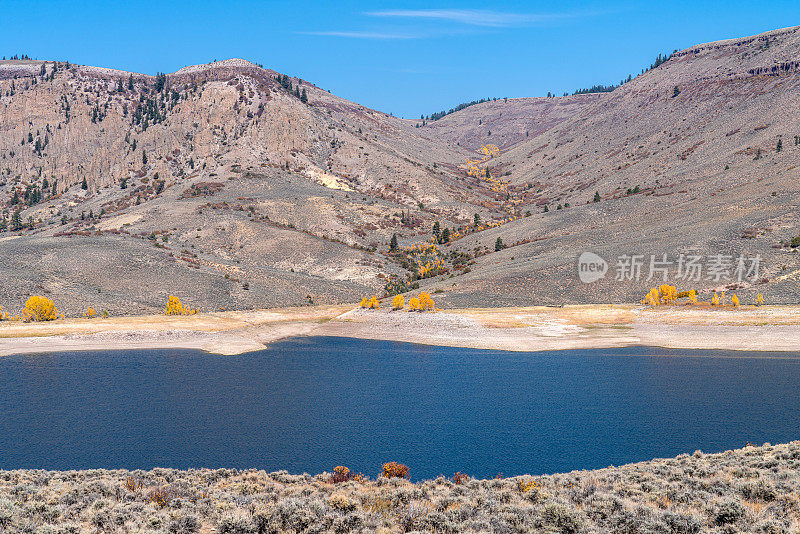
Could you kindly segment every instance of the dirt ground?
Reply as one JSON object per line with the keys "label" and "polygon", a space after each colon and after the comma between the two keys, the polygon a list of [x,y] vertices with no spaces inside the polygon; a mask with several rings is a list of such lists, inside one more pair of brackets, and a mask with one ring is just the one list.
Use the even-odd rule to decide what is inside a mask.
{"label": "dirt ground", "polygon": [[0,355],[75,350],[153,348],[196,348],[215,354],[238,354],[264,348],[270,342],[292,336],[334,336],[397,341],[446,346],[523,351],[618,347],[644,345],[664,347],[795,352],[800,346],[800,306],[770,306],[714,309],[710,308],[664,307],[653,309],[635,305],[582,305],[558,307],[474,308],[421,313],[387,310],[364,310],[348,305],[340,305],[202,314],[184,317],[144,316],[61,320],[48,323],[0,323]]}

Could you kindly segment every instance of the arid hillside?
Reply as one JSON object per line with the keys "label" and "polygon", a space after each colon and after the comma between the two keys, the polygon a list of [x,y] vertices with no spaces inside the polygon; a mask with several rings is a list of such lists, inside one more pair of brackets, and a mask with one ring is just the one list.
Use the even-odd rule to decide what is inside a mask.
{"label": "arid hillside", "polygon": [[494,144],[502,150],[506,150],[516,144],[537,136],[550,130],[565,120],[578,114],[604,97],[605,93],[593,93],[553,98],[544,97],[528,98],[500,99],[473,105],[435,121],[427,122],[422,129],[423,132],[458,146],[474,150],[484,144]]}
{"label": "arid hillside", "polygon": [[[115,313],[154,312],[172,292],[205,310],[358,301],[363,295],[396,293],[418,287],[437,291],[437,305],[486,306],[639,300],[662,276],[647,281],[651,255],[672,261],[668,281],[708,299],[714,290],[736,291],[746,303],[762,292],[768,302],[797,302],[800,266],[790,240],[798,235],[800,132],[796,111],[800,106],[800,31],[792,27],[756,36],[700,45],[674,53],[668,61],[608,93],[546,98],[512,98],[479,103],[425,124],[396,118],[336,97],[314,85],[238,59],[188,67],[171,74],[152,76],[51,61],[16,60],[0,62],[0,251],[0,306],[14,310],[31,294],[49,294],[69,314],[93,305]],[[676,279],[679,255],[731,257],[727,275]],[[596,252],[609,263],[606,277],[589,285],[578,281],[576,261],[583,251]],[[643,256],[641,279],[615,280],[618,257]],[[759,270],[739,281],[734,272],[737,257],[760,258]]]}
{"label": "arid hillside", "polygon": [[408,532],[537,532],[570,533],[620,532],[723,533],[794,533],[800,525],[797,464],[800,457],[800,443],[789,444],[752,446],[711,455],[699,451],[670,458],[591,471],[482,480],[461,473],[413,483],[398,477],[394,462],[386,465],[379,477],[368,479],[341,466],[319,475],[228,469],[127,471],[121,470],[55,471],[31,470],[0,471],[0,520],[9,532],[48,530],[70,532],[102,530],[192,532],[377,532],[389,534]]}
{"label": "arid hillside", "polygon": [[[800,34],[796,27],[752,37],[696,46],[673,54],[668,61],[609,93],[597,94],[595,100],[541,133],[512,144],[480,167],[489,168],[494,187],[515,203],[513,215],[532,214],[481,234],[473,234],[458,243],[462,249],[492,248],[499,236],[505,245],[519,245],[479,258],[472,271],[453,287],[448,283],[437,286],[447,291],[447,302],[472,303],[475,292],[484,294],[487,305],[509,305],[532,301],[558,304],[573,301],[633,300],[661,281],[661,275],[648,282],[650,256],[673,260],[669,281],[683,287],[701,289],[701,298],[710,298],[711,290],[736,290],[752,301],[759,292],[781,301],[798,301],[798,264],[796,250],[788,246],[798,233],[800,130],[796,111],[800,106],[800,64],[793,60],[800,49]],[[673,279],[679,255],[733,256],[732,276],[738,256],[762,256],[759,273],[739,284],[736,277],[706,280],[707,269],[698,281]],[[609,262],[609,273],[603,281],[584,285],[577,280],[576,262],[581,251],[594,251]],[[615,281],[615,264],[619,255],[643,255],[642,281]],[[469,116],[473,124],[490,112],[516,103],[498,101],[469,107],[423,128],[436,129],[445,120]],[[500,129],[492,126],[492,135],[480,140],[488,143]]]}

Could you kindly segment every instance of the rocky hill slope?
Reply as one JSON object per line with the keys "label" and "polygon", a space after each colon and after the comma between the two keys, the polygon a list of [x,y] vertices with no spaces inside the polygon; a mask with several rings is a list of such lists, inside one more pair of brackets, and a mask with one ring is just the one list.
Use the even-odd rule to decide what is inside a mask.
{"label": "rocky hill slope", "polygon": [[[700,45],[674,53],[668,61],[610,92],[566,97],[505,99],[473,105],[432,122],[407,121],[343,100],[309,83],[237,59],[189,67],[171,74],[152,76],[58,62],[19,60],[0,62],[0,277],[0,304],[13,310],[28,294],[50,293],[72,314],[91,304],[118,313],[157,310],[172,292],[207,309],[353,301],[366,294],[405,291],[417,286],[439,291],[437,302],[462,306],[636,300],[662,277],[647,280],[651,256],[671,261],[668,281],[708,297],[716,290],[737,291],[746,302],[762,292],[769,302],[797,301],[800,266],[790,240],[798,234],[800,127],[795,111],[800,107],[800,32],[793,27],[756,36]],[[583,251],[594,251],[609,263],[606,277],[590,285],[578,281],[576,261]],[[706,270],[698,279],[676,279],[680,255],[702,257]],[[641,279],[615,280],[617,263],[633,256],[642,256]],[[759,271],[739,281],[734,271],[737,257],[760,258]],[[711,256],[731,257],[727,275],[706,277]],[[428,242],[438,220],[438,245]]]}

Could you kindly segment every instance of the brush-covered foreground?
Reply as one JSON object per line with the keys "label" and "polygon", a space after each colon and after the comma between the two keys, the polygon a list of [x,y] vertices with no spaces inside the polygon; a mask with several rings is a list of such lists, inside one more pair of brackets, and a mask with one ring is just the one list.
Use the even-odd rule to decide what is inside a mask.
{"label": "brush-covered foreground", "polygon": [[751,532],[775,533],[799,531],[800,523],[800,441],[774,446],[752,447],[716,454],[698,453],[605,469],[544,476],[481,480],[460,476],[412,483],[398,478],[333,483],[331,473],[314,476],[227,469],[128,471],[97,470],[60,472],[28,470],[0,471],[0,527],[5,532],[381,532],[615,532],[640,533]]}

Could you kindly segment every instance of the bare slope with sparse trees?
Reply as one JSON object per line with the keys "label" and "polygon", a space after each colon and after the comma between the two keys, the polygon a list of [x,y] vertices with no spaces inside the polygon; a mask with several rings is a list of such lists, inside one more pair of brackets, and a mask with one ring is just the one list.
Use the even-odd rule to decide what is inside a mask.
{"label": "bare slope with sparse trees", "polygon": [[[798,235],[800,132],[796,111],[800,108],[800,31],[793,27],[756,36],[706,44],[673,53],[669,59],[611,91],[559,97],[498,99],[474,104],[425,122],[396,118],[337,97],[311,83],[236,58],[153,76],[59,62],[22,59],[0,61],[0,296],[0,305],[12,309],[33,294],[49,294],[69,314],[91,305],[117,313],[154,311],[174,292],[203,310],[349,301],[421,288],[436,292],[437,305],[486,306],[638,300],[659,280],[647,280],[647,264],[641,280],[614,281],[618,256],[698,256],[762,257],[759,274],[739,283],[734,279],[670,280],[707,298],[715,290],[736,291],[746,303],[762,292],[768,302],[797,301],[800,266],[791,240]],[[576,260],[587,249],[609,261],[609,275],[592,285],[577,281]],[[498,149],[483,155],[480,148],[493,145]]]}

